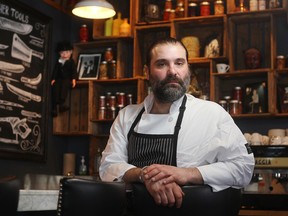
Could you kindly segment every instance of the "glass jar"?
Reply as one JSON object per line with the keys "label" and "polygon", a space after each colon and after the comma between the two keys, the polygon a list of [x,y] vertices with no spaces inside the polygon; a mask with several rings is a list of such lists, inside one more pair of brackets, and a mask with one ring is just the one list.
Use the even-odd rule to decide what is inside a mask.
{"label": "glass jar", "polygon": [[197,16],[197,7],[198,7],[197,3],[191,2],[190,4],[189,2],[188,9],[188,16],[190,17]]}
{"label": "glass jar", "polygon": [[117,96],[117,101],[118,107],[120,105],[125,106],[126,105],[125,94],[124,92],[120,92]]}
{"label": "glass jar", "polygon": [[108,75],[109,79],[115,79],[117,78],[116,69],[116,60],[112,60],[108,62]]}
{"label": "glass jar", "polygon": [[110,61],[113,59],[113,55],[112,48],[111,49],[110,47],[106,49],[104,56],[105,61],[109,62]]}
{"label": "glass jar", "polygon": [[227,101],[225,100],[219,100],[218,104],[219,103],[227,112]]}
{"label": "glass jar", "polygon": [[170,16],[171,9],[165,9],[163,15],[163,20],[165,21],[169,20]]}
{"label": "glass jar", "polygon": [[116,100],[116,96],[115,95],[111,95],[109,99],[109,107],[116,107],[116,103],[117,105]]}
{"label": "glass jar", "polygon": [[101,107],[105,107],[106,105],[106,96],[102,95],[100,96],[99,97],[99,109]]}
{"label": "glass jar", "polygon": [[224,13],[224,5],[222,0],[217,0],[216,2],[215,0],[214,7],[214,14],[217,15],[223,15]]}
{"label": "glass jar", "polygon": [[235,115],[239,114],[239,104],[238,100],[230,100],[229,105],[229,112],[231,115]]}
{"label": "glass jar", "polygon": [[99,107],[98,115],[98,119],[101,120],[107,119],[106,118],[106,107]]}
{"label": "glass jar", "polygon": [[210,3],[207,1],[203,1],[200,5],[200,16],[209,16],[210,14]]}
{"label": "glass jar", "polygon": [[280,70],[285,68],[286,64],[285,56],[281,55],[279,55],[278,57],[277,55],[276,62],[276,68]]}
{"label": "glass jar", "polygon": [[265,10],[266,8],[266,0],[259,0],[258,7],[259,10]]}
{"label": "glass jar", "polygon": [[79,34],[80,38],[80,42],[87,42],[88,40],[89,35],[87,25],[85,24],[83,24],[80,28]]}
{"label": "glass jar", "polygon": [[100,65],[99,72],[99,79],[108,79],[108,72],[107,61],[102,61]]}
{"label": "glass jar", "polygon": [[172,0],[167,0],[165,1],[165,5],[164,9],[167,10],[165,9],[170,9],[171,11],[172,7]]}
{"label": "glass jar", "polygon": [[249,7],[250,11],[257,11],[258,9],[258,0],[250,0],[249,3]]}
{"label": "glass jar", "polygon": [[175,11],[175,17],[178,18],[183,18],[185,14],[184,15],[184,10],[183,3],[178,3],[176,8]]}
{"label": "glass jar", "polygon": [[174,19],[176,15],[175,12],[175,11],[176,10],[172,9],[171,8],[169,16],[169,20]]}

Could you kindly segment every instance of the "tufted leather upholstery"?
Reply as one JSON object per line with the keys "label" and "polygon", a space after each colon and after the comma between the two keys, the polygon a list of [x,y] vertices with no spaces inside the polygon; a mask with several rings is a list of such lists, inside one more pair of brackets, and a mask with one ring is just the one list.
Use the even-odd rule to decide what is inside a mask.
{"label": "tufted leather upholstery", "polygon": [[0,198],[1,212],[6,216],[14,216],[16,215],[18,206],[19,198],[20,184],[20,180],[14,176],[6,176],[0,178]]}
{"label": "tufted leather upholstery", "polygon": [[237,189],[229,188],[225,190],[218,192],[212,192],[211,186],[203,185],[183,186],[183,191],[185,194],[183,202],[182,207],[178,209],[174,207],[171,208],[159,206],[155,204],[153,199],[148,192],[143,184],[138,184],[134,183],[132,189],[133,193],[132,198],[134,210],[136,216],[160,215],[171,216],[237,216],[240,208],[241,200],[241,190]]}
{"label": "tufted leather upholstery", "polygon": [[125,214],[126,208],[126,197],[125,184],[117,182],[103,182],[85,179],[64,177],[65,178],[60,179],[60,186],[57,213],[58,216],[98,216],[111,215],[120,216]]}

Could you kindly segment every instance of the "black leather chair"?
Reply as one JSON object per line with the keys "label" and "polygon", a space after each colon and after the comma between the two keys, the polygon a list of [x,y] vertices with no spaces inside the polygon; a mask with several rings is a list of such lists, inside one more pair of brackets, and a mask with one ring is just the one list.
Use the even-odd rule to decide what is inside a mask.
{"label": "black leather chair", "polygon": [[167,216],[237,216],[240,208],[241,202],[241,190],[237,189],[229,188],[225,190],[218,192],[213,192],[210,186],[204,185],[183,186],[183,191],[185,194],[181,208],[171,207],[167,207],[159,206],[155,204],[153,199],[148,192],[143,184],[136,183],[132,185],[132,201],[134,214],[137,216],[146,216],[150,215]]}
{"label": "black leather chair", "polygon": [[124,183],[116,182],[103,182],[85,179],[64,177],[60,181],[60,186],[58,204],[57,210],[58,216],[103,216],[109,215],[120,216],[126,214],[126,192]]}
{"label": "black leather chair", "polygon": [[15,216],[17,213],[18,204],[19,200],[20,184],[20,180],[15,176],[7,176],[3,177],[0,177],[0,205],[2,214],[6,216]]}

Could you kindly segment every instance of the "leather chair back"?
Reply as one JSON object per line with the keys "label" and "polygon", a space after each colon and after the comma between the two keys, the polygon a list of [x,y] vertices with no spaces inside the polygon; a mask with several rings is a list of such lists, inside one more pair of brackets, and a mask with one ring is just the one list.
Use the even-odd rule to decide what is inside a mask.
{"label": "leather chair back", "polygon": [[118,182],[103,182],[85,179],[65,177],[60,180],[60,185],[57,214],[59,216],[102,216],[111,215],[120,216],[125,214],[126,208],[126,197],[125,184]]}
{"label": "leather chair back", "polygon": [[17,213],[18,204],[19,200],[20,184],[20,180],[14,176],[6,176],[4,177],[0,177],[0,199],[1,213],[2,211],[5,216],[15,216]]}
{"label": "leather chair back", "polygon": [[185,194],[181,208],[170,207],[165,207],[159,206],[155,204],[153,199],[148,192],[145,186],[142,184],[135,183],[132,186],[133,195],[132,193],[133,209],[136,216],[160,215],[171,216],[237,216],[240,208],[241,202],[241,190],[237,189],[229,188],[225,190],[218,192],[213,192],[211,187],[207,185],[203,185],[183,186],[183,191]]}

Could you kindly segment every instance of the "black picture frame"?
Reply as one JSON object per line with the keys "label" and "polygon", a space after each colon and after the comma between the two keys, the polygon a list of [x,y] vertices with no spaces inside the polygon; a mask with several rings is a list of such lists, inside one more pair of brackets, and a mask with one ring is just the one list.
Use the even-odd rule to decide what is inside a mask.
{"label": "black picture frame", "polygon": [[49,54],[48,50],[50,41],[51,18],[40,13],[36,10],[23,3],[13,0],[0,0],[0,32],[0,50],[1,54],[0,63],[0,129],[0,158],[15,160],[26,160],[40,162],[46,162],[47,128],[47,118],[48,100],[46,99],[48,94],[48,76]]}
{"label": "black picture frame", "polygon": [[99,69],[102,55],[99,53],[92,53],[87,54],[79,54],[77,66],[77,70],[79,74],[79,80],[93,80],[98,79],[99,73]]}

